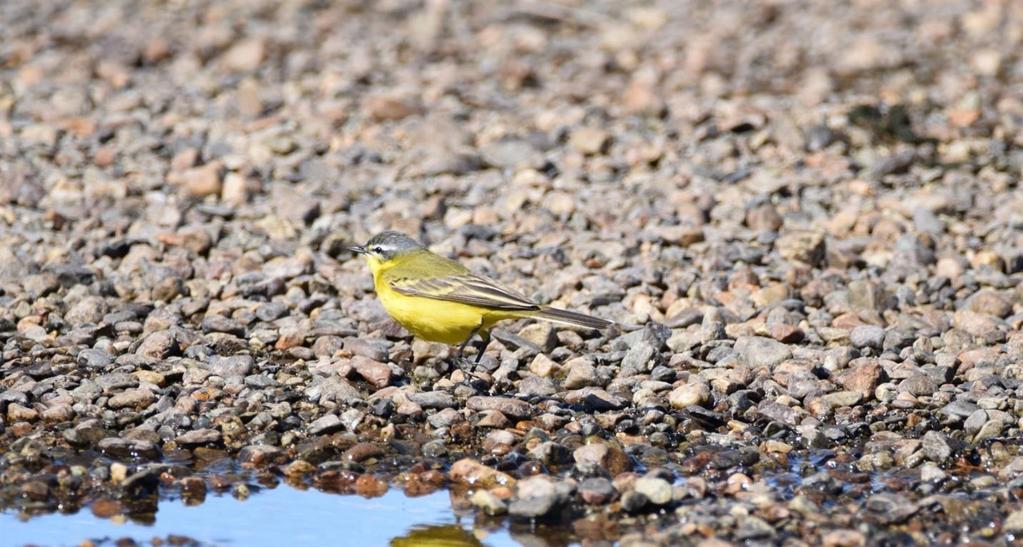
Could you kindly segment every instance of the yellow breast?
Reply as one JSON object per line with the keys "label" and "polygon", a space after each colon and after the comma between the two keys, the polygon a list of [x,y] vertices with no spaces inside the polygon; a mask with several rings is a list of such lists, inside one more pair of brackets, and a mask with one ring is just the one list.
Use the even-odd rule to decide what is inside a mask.
{"label": "yellow breast", "polygon": [[382,304],[389,315],[416,336],[425,340],[454,345],[461,344],[476,330],[481,327],[490,328],[486,320],[487,310],[477,307],[464,304],[427,298],[403,295],[395,291],[377,276],[375,282],[376,290]]}
{"label": "yellow breast", "polygon": [[378,297],[388,314],[408,330],[421,339],[453,345],[461,344],[477,329],[484,331],[489,329],[493,322],[487,310],[479,307],[436,299],[403,295],[393,290],[383,274],[396,264],[384,264],[372,257],[368,257],[368,262],[374,277],[374,284]]}

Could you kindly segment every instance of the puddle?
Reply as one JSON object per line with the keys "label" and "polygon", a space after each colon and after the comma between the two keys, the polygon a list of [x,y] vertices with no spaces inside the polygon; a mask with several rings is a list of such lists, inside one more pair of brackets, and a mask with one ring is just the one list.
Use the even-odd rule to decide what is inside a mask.
{"label": "puddle", "polygon": [[202,545],[272,545],[333,543],[366,546],[384,546],[441,545],[453,547],[485,545],[495,547],[518,545],[504,528],[491,532],[474,527],[471,514],[459,515],[453,510],[450,495],[446,490],[410,499],[394,488],[382,497],[368,499],[356,496],[330,494],[312,490],[299,490],[283,484],[275,488],[262,490],[242,502],[228,495],[208,495],[203,504],[188,506],[179,498],[161,500],[153,522],[142,523],[119,516],[112,519],[97,518],[87,509],[68,515],[58,513],[25,518],[13,512],[0,512],[0,542],[6,545],[78,546],[88,539],[98,545],[112,545],[119,539],[130,538],[144,545],[162,542],[166,545],[168,536],[184,536]]}

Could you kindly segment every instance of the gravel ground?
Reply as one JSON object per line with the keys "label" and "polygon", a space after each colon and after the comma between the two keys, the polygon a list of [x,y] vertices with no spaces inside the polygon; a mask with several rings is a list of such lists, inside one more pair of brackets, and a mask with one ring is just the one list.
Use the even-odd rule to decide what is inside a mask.
{"label": "gravel ground", "polygon": [[[282,480],[367,497],[398,487],[413,495],[450,487],[456,504],[476,508],[479,527],[506,526],[535,544],[717,544],[719,540],[835,546],[1013,540],[1023,529],[1023,287],[1023,3],[1008,1],[697,2],[299,1],[4,1],[0,13],[0,507],[30,513],[85,510],[146,518],[167,491],[200,501],[209,489],[241,497]],[[364,264],[344,247],[383,229],[399,229],[543,302],[615,320],[621,328],[600,334],[520,321],[505,327],[470,376],[452,365],[448,347],[413,340],[382,312]]]}

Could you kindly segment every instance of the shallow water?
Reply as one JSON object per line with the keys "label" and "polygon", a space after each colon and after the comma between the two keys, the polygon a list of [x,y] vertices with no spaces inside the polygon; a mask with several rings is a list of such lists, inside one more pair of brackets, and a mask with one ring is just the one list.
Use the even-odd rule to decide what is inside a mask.
{"label": "shallow water", "polygon": [[96,517],[87,508],[72,515],[53,514],[24,518],[12,512],[0,512],[0,545],[78,545],[88,539],[99,545],[112,545],[117,539],[130,538],[141,544],[149,544],[155,537],[165,541],[168,536],[185,536],[204,545],[246,545],[326,544],[372,546],[443,545],[449,547],[485,545],[496,547],[518,545],[504,529],[491,533],[474,528],[472,518],[460,517],[453,511],[449,493],[444,491],[413,498],[406,497],[400,490],[393,489],[380,498],[366,499],[358,496],[329,494],[313,490],[299,490],[283,484],[277,488],[262,490],[242,502],[228,495],[209,495],[201,505],[188,506],[180,498],[161,500],[153,523],[141,523],[119,517],[104,519]]}

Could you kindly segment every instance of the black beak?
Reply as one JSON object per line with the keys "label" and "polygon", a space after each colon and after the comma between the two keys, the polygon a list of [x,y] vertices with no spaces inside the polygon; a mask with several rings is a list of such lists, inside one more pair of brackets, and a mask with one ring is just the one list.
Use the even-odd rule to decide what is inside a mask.
{"label": "black beak", "polygon": [[364,254],[367,252],[364,246],[356,245],[348,247],[348,250],[356,254]]}

